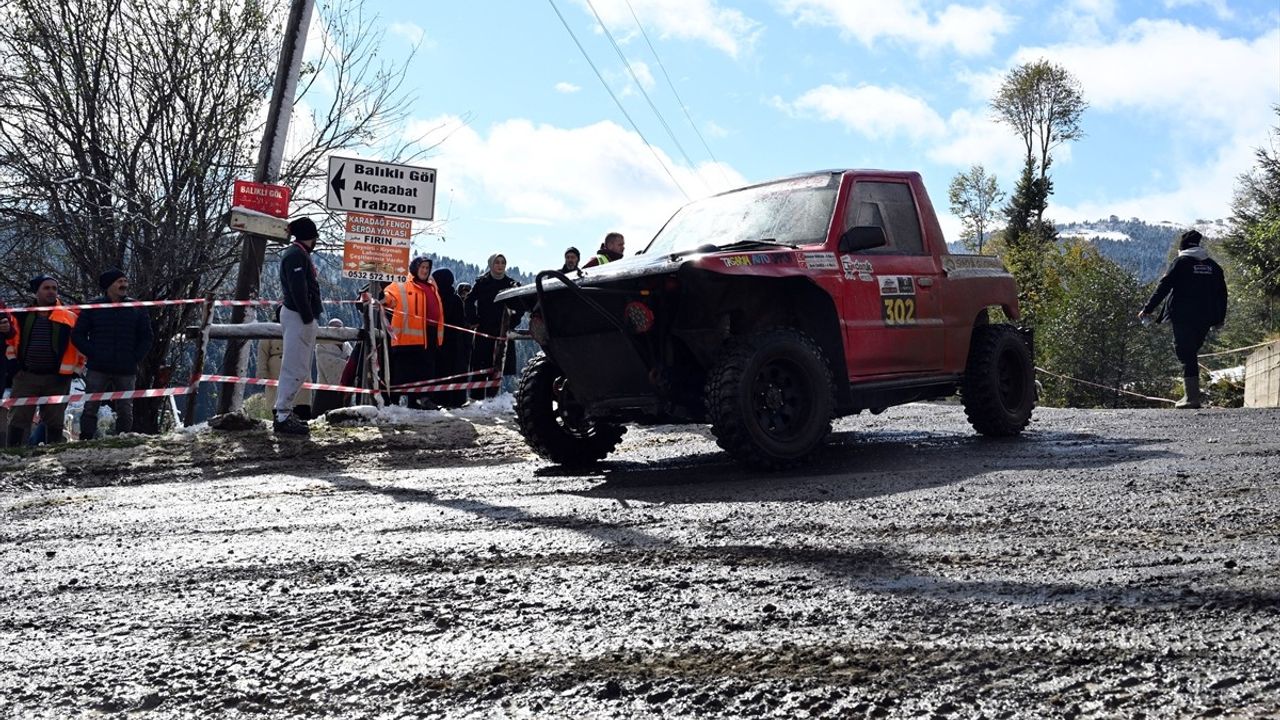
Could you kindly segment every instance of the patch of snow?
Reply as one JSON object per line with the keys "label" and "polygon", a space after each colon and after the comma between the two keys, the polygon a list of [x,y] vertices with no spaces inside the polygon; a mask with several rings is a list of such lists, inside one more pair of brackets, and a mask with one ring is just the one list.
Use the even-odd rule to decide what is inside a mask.
{"label": "patch of snow", "polygon": [[437,423],[444,419],[454,418],[461,419],[477,419],[509,416],[514,413],[514,399],[510,393],[501,393],[494,398],[481,401],[473,401],[464,407],[453,409],[423,410],[397,406],[388,406],[380,409],[371,405],[349,407],[342,410],[341,415],[347,418],[355,417],[376,425],[428,425]]}
{"label": "patch of snow", "polygon": [[1234,382],[1243,382],[1245,378],[1245,365],[1210,371],[1211,382],[1217,382],[1221,380],[1228,380]]}

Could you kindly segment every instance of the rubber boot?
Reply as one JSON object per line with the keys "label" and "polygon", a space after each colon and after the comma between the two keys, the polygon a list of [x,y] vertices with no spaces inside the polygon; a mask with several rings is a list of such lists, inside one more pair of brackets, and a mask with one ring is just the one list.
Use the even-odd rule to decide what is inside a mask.
{"label": "rubber boot", "polygon": [[1185,396],[1174,405],[1179,409],[1199,409],[1201,406],[1201,400],[1199,384],[1200,379],[1197,375],[1184,377]]}
{"label": "rubber boot", "polygon": [[66,441],[63,429],[59,428],[60,429],[47,431],[46,436],[46,444],[60,444]]}
{"label": "rubber boot", "polygon": [[22,427],[10,427],[7,434],[6,443],[6,447],[13,448],[21,448],[26,446],[27,429]]}

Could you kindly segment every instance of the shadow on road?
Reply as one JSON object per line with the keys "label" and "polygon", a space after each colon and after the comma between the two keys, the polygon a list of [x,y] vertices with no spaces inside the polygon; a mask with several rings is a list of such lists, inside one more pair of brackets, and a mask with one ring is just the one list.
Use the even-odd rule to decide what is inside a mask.
{"label": "shadow on road", "polygon": [[833,434],[827,445],[811,463],[795,470],[773,472],[751,469],[733,461],[723,452],[705,453],[647,463],[608,461],[586,471],[555,467],[538,470],[538,476],[595,479],[601,483],[572,495],[668,503],[748,502],[793,500],[826,501],[859,500],[957,483],[979,475],[1008,470],[1064,470],[1097,468],[1173,455],[1167,451],[1151,447],[1152,440],[1105,437],[1086,433],[1036,432],[1018,438],[994,440],[968,435],[921,432],[888,432],[864,433],[848,431]]}

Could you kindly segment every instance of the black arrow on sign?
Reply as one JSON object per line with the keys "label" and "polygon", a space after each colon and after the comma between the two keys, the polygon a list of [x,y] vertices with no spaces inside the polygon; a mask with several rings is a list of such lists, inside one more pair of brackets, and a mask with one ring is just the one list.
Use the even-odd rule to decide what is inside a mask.
{"label": "black arrow on sign", "polygon": [[340,166],[338,171],[331,182],[331,186],[333,189],[340,205],[342,202],[341,191],[345,189],[345,181],[342,177],[342,174],[345,167],[345,163],[340,165]]}

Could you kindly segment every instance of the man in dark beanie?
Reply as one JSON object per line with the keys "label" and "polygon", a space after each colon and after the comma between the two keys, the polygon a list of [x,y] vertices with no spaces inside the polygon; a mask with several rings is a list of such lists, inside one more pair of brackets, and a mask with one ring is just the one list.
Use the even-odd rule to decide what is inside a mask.
{"label": "man in dark beanie", "polygon": [[[87,358],[85,393],[92,393],[135,390],[137,366],[151,348],[153,337],[149,315],[144,309],[133,307],[85,309],[77,321],[73,335],[74,344]],[[118,304],[128,301],[129,282],[123,271],[114,268],[101,273],[98,282],[105,295],[92,299],[91,304]],[[81,440],[90,440],[96,437],[101,401],[85,401],[80,428]],[[131,432],[133,424],[133,400],[112,400],[116,416],[116,433]]]}
{"label": "man in dark beanie", "polygon": [[280,265],[280,279],[283,292],[283,307],[280,313],[280,321],[283,332],[283,353],[274,409],[273,431],[282,434],[307,435],[310,427],[292,412],[294,400],[303,383],[311,380],[319,317],[323,314],[317,272],[311,258],[319,234],[313,221],[304,217],[290,222],[287,229],[294,240],[282,255]]}
{"label": "man in dark beanie", "polygon": [[1183,368],[1185,395],[1175,406],[1179,408],[1200,408],[1200,399],[1198,354],[1210,329],[1220,327],[1225,321],[1228,296],[1224,275],[1221,267],[1209,257],[1207,251],[1201,245],[1202,235],[1195,230],[1188,230],[1180,235],[1180,251],[1174,263],[1160,281],[1154,294],[1139,314],[1140,319],[1147,320],[1167,296],[1168,302],[1157,317],[1157,322],[1171,321],[1174,335],[1175,353]]}
{"label": "man in dark beanie", "polygon": [[[34,296],[35,309],[15,314],[7,340],[6,356],[16,360],[17,371],[13,379],[11,398],[67,395],[72,378],[82,364],[83,358],[72,341],[72,334],[77,321],[75,313],[61,306],[58,297],[58,282],[53,278],[41,274],[30,281],[29,286]],[[12,408],[6,443],[11,447],[23,447],[29,435],[36,408],[32,405]],[[43,404],[40,409],[48,443],[58,443],[64,440],[63,430],[66,403]]]}

